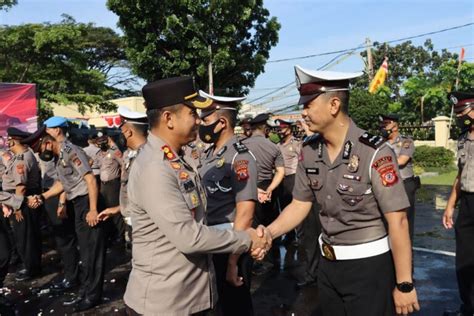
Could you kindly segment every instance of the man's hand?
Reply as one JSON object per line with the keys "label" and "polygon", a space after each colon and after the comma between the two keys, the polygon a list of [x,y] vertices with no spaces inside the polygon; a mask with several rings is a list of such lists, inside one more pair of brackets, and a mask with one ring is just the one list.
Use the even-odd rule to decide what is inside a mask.
{"label": "man's hand", "polygon": [[17,210],[14,212],[15,218],[17,222],[21,222],[25,219],[24,218],[22,214],[22,212],[19,208],[19,210]]}
{"label": "man's hand", "polygon": [[453,219],[454,210],[454,206],[452,206],[448,204],[445,209],[442,220],[443,225],[446,229],[450,229],[453,228],[454,224]]}
{"label": "man's hand", "polygon": [[33,196],[28,196],[27,199],[27,203],[28,207],[33,208],[31,209],[35,209],[37,208],[43,204],[43,202],[40,196],[39,195],[35,195]]}
{"label": "man's hand", "polygon": [[259,225],[256,230],[252,229],[246,229],[252,239],[251,254],[252,258],[256,260],[262,260],[271,247],[272,243],[272,237],[270,232],[263,226]]}
{"label": "man's hand", "polygon": [[61,203],[63,204],[58,205],[57,212],[57,217],[60,219],[66,219],[68,217],[67,214],[67,207],[65,203]]}
{"label": "man's hand", "polygon": [[400,292],[396,287],[393,291],[393,296],[397,314],[406,315],[415,311],[419,311],[420,307],[418,302],[416,290],[414,288],[411,292],[407,293]]}
{"label": "man's hand", "polygon": [[3,204],[2,206],[3,214],[4,217],[7,218],[13,213],[13,209],[12,208],[8,206]]}
{"label": "man's hand", "polygon": [[99,220],[98,219],[98,212],[94,210],[90,210],[86,215],[86,221],[90,227],[93,227],[97,225]]}
{"label": "man's hand", "polygon": [[226,281],[230,283],[232,286],[237,287],[241,286],[245,283],[243,283],[243,278],[238,275],[238,268],[237,264],[232,262],[228,262],[226,276]]}
{"label": "man's hand", "polygon": [[271,199],[271,192],[266,191],[259,188],[258,189],[258,200],[260,203],[264,203],[270,201]]}
{"label": "man's hand", "polygon": [[116,207],[108,208],[98,214],[98,220],[100,221],[104,221],[117,214],[120,212],[120,207],[118,206]]}

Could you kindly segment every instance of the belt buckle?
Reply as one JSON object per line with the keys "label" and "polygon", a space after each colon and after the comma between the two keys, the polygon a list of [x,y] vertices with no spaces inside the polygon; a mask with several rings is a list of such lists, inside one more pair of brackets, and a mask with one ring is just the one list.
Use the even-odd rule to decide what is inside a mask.
{"label": "belt buckle", "polygon": [[335,251],[334,253],[334,248],[330,245],[323,242],[322,245],[323,256],[327,259],[331,261],[335,261],[336,260]]}

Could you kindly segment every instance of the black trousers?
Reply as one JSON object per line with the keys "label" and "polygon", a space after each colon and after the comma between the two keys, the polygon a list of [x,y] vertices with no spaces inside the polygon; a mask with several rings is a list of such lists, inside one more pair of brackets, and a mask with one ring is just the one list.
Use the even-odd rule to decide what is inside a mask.
{"label": "black trousers", "polygon": [[64,278],[70,281],[74,281],[78,280],[79,272],[79,254],[77,248],[77,240],[75,231],[74,210],[66,205],[67,219],[62,219],[58,218],[57,213],[58,202],[59,198],[55,197],[45,201],[44,207],[51,226],[58,252],[60,255],[63,262],[64,270]]}
{"label": "black trousers", "polygon": [[2,213],[0,217],[0,287],[3,287],[3,282],[8,272],[9,263],[11,255],[11,246],[10,239],[8,233],[7,227],[6,227],[8,219],[4,218]]}
{"label": "black trousers", "polygon": [[83,273],[81,275],[81,287],[79,291],[80,295],[92,301],[98,300],[102,297],[105,269],[105,239],[101,222],[96,227],[90,227],[86,221],[86,215],[89,211],[89,198],[87,194],[83,196],[77,197],[67,203],[68,208],[73,209],[75,217],[75,229],[79,246],[79,253],[83,268]]}
{"label": "black trousers", "polygon": [[460,200],[459,213],[455,225],[456,247],[456,270],[458,285],[461,301],[462,301],[461,312],[466,315],[472,315],[474,312],[474,248],[473,244],[474,238],[474,193],[469,193],[461,190],[460,195]]}
{"label": "black trousers", "polygon": [[[42,243],[40,228],[40,221],[41,213],[43,208],[31,209],[25,203],[21,208],[23,219],[21,222],[17,221],[14,215],[11,214],[12,218],[11,222],[15,240],[17,250],[25,269],[31,274],[36,274],[41,272],[41,265]],[[27,192],[27,195],[36,194],[39,192]]]}
{"label": "black trousers", "polygon": [[395,315],[395,309],[392,294],[395,284],[395,274],[391,251],[384,254],[368,258],[352,260],[348,260],[330,261],[323,257],[319,265],[318,276],[319,300],[323,316],[380,316]]}
{"label": "black trousers", "polygon": [[321,232],[321,228],[319,216],[320,205],[316,203],[313,203],[310,213],[302,223],[303,236],[302,241],[302,245],[306,253],[306,272],[305,279],[308,281],[317,279],[317,274],[319,263],[321,259],[321,256],[318,239]]}
{"label": "black trousers", "polygon": [[411,178],[404,179],[404,186],[409,200],[410,206],[407,211],[407,215],[409,226],[409,231],[410,239],[413,245],[414,232],[415,210],[415,196],[417,188],[417,183],[416,185],[415,177],[411,177]]}
{"label": "black trousers", "polygon": [[[120,186],[121,188],[120,178],[117,178],[110,181],[102,182],[100,188],[100,194],[102,198],[102,208],[104,209],[117,206],[120,204]],[[112,237],[124,239],[125,237],[125,223],[120,213],[116,216],[111,216],[112,225],[109,224],[109,232]]]}
{"label": "black trousers", "polygon": [[238,264],[238,270],[239,274],[243,279],[244,284],[239,287],[234,287],[226,281],[226,276],[229,254],[213,254],[213,261],[216,274],[216,279],[218,295],[219,296],[216,308],[216,315],[223,316],[241,316],[243,315],[250,316],[254,315],[252,301],[250,292],[251,284],[252,266],[253,262],[249,254],[242,254],[239,259]]}
{"label": "black trousers", "polygon": [[[279,216],[278,199],[277,194],[272,194],[271,201],[264,203],[257,203],[255,210],[254,224],[267,226],[275,220]],[[266,190],[270,184],[271,180],[266,181],[258,182],[257,187],[260,189]]]}

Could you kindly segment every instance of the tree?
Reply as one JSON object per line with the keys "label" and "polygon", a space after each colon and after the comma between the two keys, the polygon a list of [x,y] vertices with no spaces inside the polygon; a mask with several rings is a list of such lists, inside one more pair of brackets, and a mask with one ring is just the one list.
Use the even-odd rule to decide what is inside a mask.
{"label": "tree", "polygon": [[[147,1],[107,0],[108,8],[119,16],[119,25],[124,32],[127,45],[126,52],[136,74],[149,81],[173,76],[186,75],[194,76],[200,88],[208,87],[208,63],[212,60],[215,91],[219,94],[238,94],[248,92],[248,87],[253,86],[258,75],[262,73],[271,48],[277,44],[280,25],[275,17],[269,17],[269,11],[263,7],[263,0],[223,1],[207,0],[181,1]],[[211,48],[212,56],[208,50],[208,44]]]}
{"label": "tree", "polygon": [[375,94],[370,94],[367,89],[357,88],[351,90],[349,102],[349,115],[357,124],[361,128],[377,133],[379,125],[378,115],[388,111],[388,105],[391,101],[389,96],[390,92],[388,88],[383,87]]}
{"label": "tree", "polygon": [[17,0],[0,0],[0,11],[3,10],[7,10],[13,6],[17,4]]}
{"label": "tree", "polygon": [[107,100],[125,95],[130,93],[127,85],[133,83],[134,77],[130,75],[123,46],[122,39],[112,29],[76,22],[71,16],[65,16],[59,24],[25,24],[17,26],[0,26],[0,80],[4,82],[25,82],[38,84],[41,101],[41,109],[47,111],[49,103],[70,104],[77,104],[83,113],[87,107],[105,111],[116,107]]}

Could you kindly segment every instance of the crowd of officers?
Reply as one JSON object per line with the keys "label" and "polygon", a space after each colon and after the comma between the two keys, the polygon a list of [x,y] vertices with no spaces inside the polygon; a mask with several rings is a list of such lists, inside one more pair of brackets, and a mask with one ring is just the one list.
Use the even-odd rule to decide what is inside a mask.
{"label": "crowd of officers", "polygon": [[[124,297],[127,315],[254,315],[250,289],[253,270],[258,270],[264,257],[278,269],[280,236],[288,243],[303,243],[307,254],[306,271],[297,284],[304,287],[317,281],[320,305],[324,315],[382,315],[407,314],[420,309],[414,284],[411,247],[414,235],[415,193],[421,184],[413,172],[414,141],[400,133],[398,115],[386,113],[380,114],[380,135],[373,135],[359,128],[348,114],[349,82],[361,74],[314,71],[295,66],[296,79],[303,111],[301,121],[270,120],[269,113],[238,121],[238,108],[244,97],[220,97],[196,90],[191,77],[170,78],[146,84],[142,90],[147,114],[119,108],[121,142],[127,147],[123,153],[108,134],[90,132],[88,146],[82,148],[68,140],[68,120],[61,117],[50,117],[38,131],[32,134],[13,128],[8,128],[8,149],[2,153],[2,191],[0,200],[3,204],[0,229],[0,283],[4,280],[10,261],[17,261],[15,280],[26,281],[41,275],[41,209],[45,211],[63,264],[64,278],[50,287],[55,291],[77,290],[74,297],[63,302],[82,312],[101,303],[106,250],[113,243],[132,245],[132,268]],[[453,225],[453,211],[457,200],[461,200],[460,226],[456,233],[458,251],[472,240],[473,182],[472,148],[473,94],[456,94],[455,110],[465,126],[459,144],[459,173],[443,220],[447,229]],[[472,251],[457,260],[463,315],[472,315],[474,271]],[[278,132],[278,141],[272,142],[268,137],[271,130]],[[295,128],[299,129],[301,138],[294,137]],[[238,124],[242,133],[235,133]],[[9,260],[17,254],[19,260]]]}

